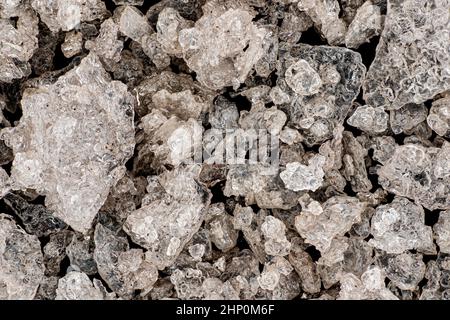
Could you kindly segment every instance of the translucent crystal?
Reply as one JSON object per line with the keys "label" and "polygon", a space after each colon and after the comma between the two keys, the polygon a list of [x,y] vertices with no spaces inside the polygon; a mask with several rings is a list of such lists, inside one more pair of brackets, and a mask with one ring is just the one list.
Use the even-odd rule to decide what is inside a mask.
{"label": "translucent crystal", "polygon": [[390,125],[392,130],[395,134],[399,134],[403,132],[407,132],[411,130],[419,124],[427,119],[427,115],[428,109],[422,104],[407,104],[399,109],[390,111]]}
{"label": "translucent crystal", "polygon": [[289,163],[286,166],[286,170],[280,173],[280,177],[283,181],[288,189],[295,191],[305,190],[309,190],[314,191],[321,187],[323,180],[324,172],[322,169],[326,158],[320,155],[314,155],[308,162],[307,166],[297,162]]}
{"label": "translucent crystal", "polygon": [[211,205],[208,211],[208,215],[206,219],[208,227],[210,234],[211,240],[215,245],[216,247],[224,252],[228,251],[234,247],[237,243],[238,233],[234,228],[233,223],[233,217],[226,213],[224,206],[221,202],[220,204],[216,205]]}
{"label": "translucent crystal", "polygon": [[375,108],[368,106],[359,106],[352,115],[348,118],[347,123],[352,126],[357,128],[370,134],[376,134],[381,133],[387,130],[388,126],[388,115],[382,107]]}
{"label": "translucent crystal", "polygon": [[430,210],[441,209],[447,209],[450,205],[450,184],[449,163],[450,143],[445,142],[441,148],[427,147],[416,144],[407,144],[397,147],[392,155],[378,171],[378,178],[380,183],[384,189],[395,194],[413,199],[419,204]]}
{"label": "translucent crystal", "polygon": [[57,275],[61,272],[60,268],[62,260],[66,257],[66,248],[73,234],[69,231],[66,230],[50,235],[49,241],[46,244],[43,249],[44,256],[45,274],[47,276]]}
{"label": "translucent crystal", "polygon": [[85,48],[93,52],[102,59],[107,62],[118,62],[121,58],[120,54],[123,48],[123,41],[118,40],[119,26],[115,24],[112,18],[109,18],[102,23],[100,27],[100,31],[98,36],[93,40],[86,41]]}
{"label": "translucent crystal", "polygon": [[177,269],[170,275],[170,280],[173,284],[177,293],[178,299],[199,299],[203,297],[203,290],[202,286],[204,278],[204,276],[200,270],[189,268],[183,270]]}
{"label": "translucent crystal", "polygon": [[264,29],[257,27],[252,21],[253,17],[251,13],[242,9],[231,9],[225,10],[219,7],[211,7],[211,11],[207,12],[196,22],[194,27],[181,30],[178,39],[182,49],[184,59],[189,67],[196,72],[199,82],[211,89],[220,89],[226,86],[238,87],[243,82],[254,65],[263,56],[262,42],[265,35]]}
{"label": "translucent crystal", "polygon": [[390,290],[386,288],[384,279],[385,277],[383,270],[377,267],[373,267],[369,269],[359,278],[350,273],[342,275],[340,279],[340,290],[338,299],[343,300],[399,300]]}
{"label": "translucent crystal", "polygon": [[70,58],[78,54],[82,51],[83,40],[82,39],[82,34],[79,32],[68,32],[66,35],[64,43],[61,45],[61,49],[63,53],[66,58]]}
{"label": "translucent crystal", "polygon": [[283,256],[288,255],[291,247],[291,243],[287,239],[285,234],[286,232],[286,227],[282,221],[272,216],[266,216],[264,222],[261,226],[261,231],[264,236],[265,240],[264,247],[265,247],[265,251],[268,255],[277,256]]}
{"label": "translucent crystal", "polygon": [[346,196],[334,196],[322,204],[323,212],[317,214],[313,214],[301,212],[295,219],[295,226],[299,234],[304,238],[306,242],[315,246],[318,250],[322,252],[328,249],[335,237],[344,235],[351,228],[353,224],[360,221],[362,213],[366,207],[366,203],[360,202],[358,199]]}
{"label": "translucent crystal", "polygon": [[321,79],[318,73],[309,65],[307,61],[300,59],[295,63],[290,66],[285,73],[286,83],[291,87],[293,91],[299,95],[305,96],[309,96],[317,93],[322,85]]}
{"label": "translucent crystal", "polygon": [[96,262],[99,274],[112,290],[122,297],[129,299],[133,296],[136,290],[141,290],[142,295],[147,294],[152,288],[158,277],[158,272],[156,268],[145,255],[142,249],[129,249],[129,244],[126,237],[118,235],[97,223],[94,236],[95,244],[94,258]]}
{"label": "translucent crystal", "polygon": [[103,17],[106,13],[106,7],[103,1],[97,0],[58,0],[49,2],[46,0],[32,0],[31,5],[35,11],[39,14],[40,18],[52,32],[57,32],[60,30],[69,31],[79,26],[82,21],[92,21]]}
{"label": "translucent crystal", "polygon": [[390,0],[388,5],[384,28],[377,49],[376,56],[369,69],[364,84],[364,97],[368,105],[375,107],[384,107],[388,109],[398,109],[408,103],[421,103],[446,90],[450,89],[450,74],[447,69],[450,59],[450,52],[448,48],[448,30],[450,26],[449,13],[449,1],[421,0]]}
{"label": "translucent crystal", "polygon": [[35,295],[39,285],[44,275],[43,255],[42,254],[39,240],[36,236],[27,234],[24,230],[15,223],[10,216],[2,214],[0,216],[0,298],[10,300],[31,300]]}
{"label": "translucent crystal", "polygon": [[424,253],[433,253],[434,249],[432,231],[431,227],[425,225],[425,214],[421,206],[416,205],[412,202],[405,198],[397,197],[390,204],[378,206],[372,218],[371,225],[371,232],[374,238],[368,242],[375,247],[381,249],[389,253],[393,253],[400,254],[407,250],[417,250]]}
{"label": "translucent crystal", "polygon": [[343,135],[343,139],[344,153],[342,160],[343,167],[341,172],[348,182],[349,181],[353,191],[358,192],[369,192],[372,188],[372,184],[368,178],[365,160],[368,154],[366,149],[364,149],[358,141],[353,135],[353,134],[345,130],[342,135]]}
{"label": "translucent crystal", "polygon": [[33,54],[38,47],[38,40],[37,36],[39,31],[38,26],[39,19],[32,10],[26,10],[21,10],[18,14],[17,22],[15,26],[11,20],[3,17],[0,13],[0,30],[3,30],[0,34],[0,82],[11,82],[15,79],[19,79],[23,77],[27,76],[32,72],[28,61],[32,58]]}
{"label": "translucent crystal", "polygon": [[432,103],[429,114],[427,118],[427,122],[431,129],[441,136],[448,136],[450,133],[450,97],[446,97],[437,100]]}
{"label": "translucent crystal", "polygon": [[381,11],[379,6],[372,4],[372,1],[369,0],[359,7],[354,18],[348,27],[347,33],[345,37],[345,43],[347,47],[352,48],[358,48],[362,44],[369,41],[369,39],[380,34],[382,29],[384,19],[381,15]]}
{"label": "translucent crystal", "polygon": [[340,8],[339,2],[336,0],[298,0],[298,7],[301,11],[305,11],[313,21],[315,26],[319,29],[330,45],[337,45],[343,43],[346,32],[346,25],[344,21],[339,18]]}
{"label": "translucent crystal", "polygon": [[168,7],[159,12],[158,21],[156,26],[157,34],[157,38],[162,48],[167,54],[174,55],[178,57],[182,57],[182,49],[178,40],[179,34],[181,30],[192,27],[193,23],[181,17],[179,13],[175,9]]}
{"label": "translucent crystal", "polygon": [[434,236],[441,252],[446,253],[450,253],[450,210],[446,210],[448,211],[443,211],[439,213],[439,218],[436,224],[433,226]]}
{"label": "translucent crystal", "polygon": [[121,33],[135,41],[141,43],[143,38],[154,32],[151,27],[146,18],[138,9],[132,6],[124,6],[118,8],[114,13],[114,19],[118,26]]}
{"label": "translucent crystal", "polygon": [[147,249],[146,255],[160,270],[172,264],[186,244],[199,229],[202,222],[205,216],[210,197],[208,192],[200,185],[195,181],[196,175],[194,166],[191,171],[180,169],[162,174],[159,178],[159,183],[164,191],[161,196],[138,209],[130,214],[125,222],[124,229],[134,241]]}
{"label": "translucent crystal", "polygon": [[68,227],[65,223],[55,216],[53,212],[42,205],[29,203],[22,197],[14,193],[10,193],[5,196],[3,200],[8,207],[18,216],[21,221],[23,226],[26,231],[39,237],[44,237],[57,232]]}
{"label": "translucent crystal", "polygon": [[58,287],[56,290],[56,300],[103,300],[103,295],[99,288],[95,287],[87,275],[81,272],[72,271],[61,278],[58,282]]}
{"label": "translucent crystal", "polygon": [[398,255],[388,254],[380,256],[378,260],[380,265],[386,273],[386,275],[400,290],[415,290],[417,286],[424,276],[426,267],[424,262],[422,260],[422,255],[418,254],[403,253]]}
{"label": "translucent crystal", "polygon": [[[77,231],[87,232],[98,210],[106,199],[110,188],[124,175],[124,164],[133,153],[134,143],[133,108],[134,100],[128,92],[125,85],[116,81],[112,81],[103,69],[97,56],[91,54],[82,60],[79,66],[63,75],[52,85],[43,85],[36,89],[26,90],[22,99],[23,115],[17,127],[2,130],[5,141],[13,148],[15,156],[11,175],[16,189],[31,188],[46,196],[47,207],[54,211],[55,216],[59,217]],[[47,107],[42,109],[44,103]]]}
{"label": "translucent crystal", "polygon": [[92,236],[78,238],[77,236],[73,236],[67,246],[65,251],[70,261],[71,268],[77,269],[84,273],[88,275],[92,275],[97,273],[97,267],[96,263],[94,259],[94,242]]}
{"label": "translucent crystal", "polygon": [[[359,92],[366,68],[362,63],[361,57],[358,53],[344,48],[324,46],[312,46],[304,44],[298,44],[291,47],[281,55],[277,70],[279,75],[277,81],[277,86],[272,89],[271,96],[276,104],[281,105],[280,109],[285,110],[290,120],[287,125],[301,130],[306,144],[311,145],[321,143],[331,137],[335,128],[342,124]],[[318,79],[314,74],[310,82],[315,84],[311,88],[316,88],[310,93],[316,93],[307,96],[298,94],[292,89],[288,79],[289,74],[287,70],[299,61],[305,61],[319,75],[322,85],[317,89]],[[306,87],[311,87],[305,82]]]}

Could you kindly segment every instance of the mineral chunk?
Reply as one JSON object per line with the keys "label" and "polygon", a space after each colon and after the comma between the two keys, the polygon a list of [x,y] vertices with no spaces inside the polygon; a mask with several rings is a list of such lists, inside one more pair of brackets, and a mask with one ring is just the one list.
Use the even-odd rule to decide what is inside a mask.
{"label": "mineral chunk", "polygon": [[347,123],[352,126],[360,129],[370,134],[382,133],[387,130],[388,126],[388,115],[382,107],[375,108],[368,106],[359,106],[352,115],[352,116],[348,118]]}
{"label": "mineral chunk", "polygon": [[447,209],[450,205],[450,186],[449,161],[450,143],[445,142],[441,148],[427,147],[416,144],[407,144],[397,147],[390,158],[386,162],[378,171],[379,177],[379,181],[383,188],[400,196],[404,196],[414,200],[419,204],[430,210],[441,209]]}
{"label": "mineral chunk", "polygon": [[450,254],[450,211],[448,210],[446,211],[440,212],[438,221],[433,227],[433,229],[437,244],[441,252]]}
{"label": "mineral chunk", "polygon": [[427,122],[431,129],[433,129],[438,135],[443,136],[449,136],[450,132],[450,97],[445,97],[447,98],[442,98],[433,102],[428,116],[427,118]]}
{"label": "mineral chunk", "polygon": [[385,24],[377,50],[376,56],[368,71],[364,84],[364,97],[367,104],[373,107],[383,107],[387,109],[398,109],[408,103],[419,104],[450,88],[450,74],[447,69],[450,62],[450,52],[448,46],[448,30],[450,26],[450,21],[448,15],[450,5],[448,1],[421,0],[389,0]]}
{"label": "mineral chunk", "polygon": [[87,275],[81,272],[72,271],[58,281],[58,287],[56,290],[56,300],[103,300],[103,295],[99,288],[95,286],[88,277]]}
{"label": "mineral chunk", "polygon": [[354,198],[346,196],[336,196],[327,200],[322,206],[322,211],[311,213],[302,211],[299,215],[295,217],[295,226],[299,234],[304,238],[306,242],[315,246],[319,251],[323,252],[327,250],[336,236],[342,236],[356,223],[360,221],[362,213],[366,207],[366,203],[360,201]]}
{"label": "mineral chunk", "polygon": [[289,163],[286,166],[286,170],[280,173],[280,177],[283,181],[288,189],[295,191],[305,190],[309,190],[314,191],[321,187],[323,180],[324,172],[321,167],[324,165],[325,159],[322,155],[316,155],[310,159],[307,166],[297,162]]}
{"label": "mineral chunk", "polygon": [[382,29],[384,19],[381,15],[381,11],[379,6],[372,4],[372,1],[368,0],[356,11],[356,14],[349,26],[345,38],[345,43],[347,47],[352,48],[358,48],[362,44],[369,41],[369,39],[380,34]]}
{"label": "mineral chunk", "polygon": [[42,254],[39,240],[36,236],[28,234],[21,228],[7,215],[1,214],[0,217],[0,299],[17,300],[31,300],[35,295],[39,285],[44,275],[43,255]]}
{"label": "mineral chunk", "polygon": [[263,55],[262,42],[266,33],[264,29],[257,27],[252,21],[253,17],[251,13],[239,8],[225,10],[219,7],[210,6],[208,11],[196,22],[194,27],[181,30],[178,39],[182,49],[183,57],[189,67],[197,73],[198,79],[205,86],[212,89],[220,89],[226,86],[238,87],[240,83],[244,82],[249,72]]}
{"label": "mineral chunk", "polygon": [[38,88],[26,90],[22,99],[23,115],[18,126],[2,130],[5,140],[13,149],[15,156],[11,175],[16,189],[33,188],[46,196],[47,207],[53,210],[55,215],[67,223],[75,230],[85,233],[91,226],[92,221],[108,194],[109,188],[121,178],[124,172],[124,163],[133,154],[134,142],[133,107],[134,101],[132,96],[128,93],[125,85],[116,81],[112,81],[102,67],[97,56],[91,53],[75,69],[68,72],[51,85],[43,85]]}
{"label": "mineral chunk", "polygon": [[60,30],[69,31],[79,26],[82,21],[92,21],[103,17],[106,13],[106,7],[103,1],[97,0],[58,0],[49,2],[46,0],[32,0],[31,5],[33,8],[39,15],[42,20],[52,32],[57,32]]}
{"label": "mineral chunk", "polygon": [[399,254],[405,251],[414,249],[424,253],[432,253],[434,249],[432,231],[431,227],[424,225],[425,214],[421,206],[416,205],[412,202],[405,198],[397,197],[390,204],[378,206],[372,218],[371,225],[371,232],[374,238],[369,241],[370,244],[389,253]]}
{"label": "mineral chunk", "polygon": [[158,183],[162,189],[161,195],[151,200],[140,208],[129,215],[124,225],[124,229],[135,242],[149,250],[145,253],[150,259],[160,270],[173,263],[186,244],[199,229],[202,222],[205,217],[206,211],[209,204],[210,198],[209,192],[195,180],[196,176],[196,167],[194,166],[190,171],[181,169],[169,172],[160,176],[158,180]]}
{"label": "mineral chunk", "polygon": [[18,12],[17,22],[15,26],[10,19],[5,18],[0,13],[0,30],[3,30],[0,34],[0,82],[11,82],[15,79],[19,79],[30,74],[31,70],[28,61],[32,58],[33,54],[38,47],[38,19],[36,14],[30,9]]}

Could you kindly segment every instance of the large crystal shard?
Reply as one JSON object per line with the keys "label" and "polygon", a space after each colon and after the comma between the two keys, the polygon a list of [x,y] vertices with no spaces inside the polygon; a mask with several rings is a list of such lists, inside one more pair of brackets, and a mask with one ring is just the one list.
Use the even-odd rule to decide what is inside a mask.
{"label": "large crystal shard", "polygon": [[304,238],[306,242],[315,246],[319,251],[324,252],[331,246],[333,239],[337,236],[342,236],[356,223],[360,221],[362,213],[366,207],[366,203],[358,201],[358,199],[346,196],[335,196],[326,201],[322,206],[322,210],[311,212],[303,210],[295,219],[295,226],[299,234]]}
{"label": "large crystal shard", "polygon": [[28,234],[21,228],[7,215],[1,214],[0,217],[0,299],[7,299],[14,300],[18,299],[29,300],[33,299],[44,274],[43,256],[41,250],[40,243],[37,237]]}
{"label": "large crystal shard", "polygon": [[68,31],[73,29],[79,26],[82,21],[92,21],[101,18],[106,15],[106,5],[100,0],[58,0],[54,1],[42,0],[32,0],[31,4],[33,8],[39,15],[42,20],[52,32],[58,32],[59,30]]}
{"label": "large crystal shard", "polygon": [[134,102],[125,85],[117,81],[111,81],[96,55],[91,54],[82,60],[79,66],[59,78],[54,84],[42,85],[37,88],[25,90],[22,100],[23,115],[17,127],[4,129],[2,133],[8,145],[12,146],[15,156],[11,175],[16,189],[33,188],[46,197],[46,205],[60,218],[77,231],[86,232],[91,226],[92,221],[103,203],[106,199],[110,189],[124,174],[124,163],[133,154],[134,142],[133,108]]}
{"label": "large crystal shard", "polygon": [[226,10],[221,7],[208,6],[209,10],[196,22],[194,27],[181,30],[179,34],[179,40],[185,61],[191,69],[197,73],[198,80],[204,85],[212,89],[220,89],[226,86],[238,87],[240,83],[244,82],[250,71],[264,53],[262,44],[266,31],[258,27],[252,22],[253,16],[250,12],[239,8],[233,8]]}
{"label": "large crystal shard", "polygon": [[386,162],[384,166],[379,169],[379,181],[384,189],[400,196],[404,196],[414,200],[419,204],[430,210],[450,208],[450,143],[445,142],[441,148],[429,147],[429,148],[416,144],[407,144],[397,147],[390,158]]}
{"label": "large crystal shard", "polygon": [[186,244],[199,229],[204,218],[210,199],[210,195],[206,188],[199,184],[196,180],[198,166],[194,166],[186,169],[181,168],[161,175],[157,182],[162,191],[159,195],[149,190],[150,199],[139,209],[131,213],[125,222],[124,229],[134,241],[149,250],[145,253],[159,269],[163,269],[173,263]]}
{"label": "large crystal shard", "polygon": [[431,227],[424,225],[425,215],[422,207],[414,204],[406,198],[396,197],[390,204],[378,206],[371,222],[371,232],[374,238],[369,241],[370,244],[389,253],[395,253],[399,254],[407,250],[418,250],[424,253],[433,253],[434,248]]}
{"label": "large crystal shard", "polygon": [[87,275],[81,272],[72,271],[58,281],[58,287],[56,290],[57,294],[55,300],[103,300],[103,295],[100,289],[96,287],[91,281]]}
{"label": "large crystal shard", "polygon": [[323,46],[312,46],[304,44],[299,44],[292,47],[286,52],[281,51],[280,63],[278,69],[279,76],[277,82],[277,86],[271,90],[277,90],[277,96],[286,96],[282,99],[274,100],[274,104],[279,104],[281,109],[286,111],[290,119],[289,125],[302,130],[305,136],[305,142],[311,145],[319,143],[331,138],[334,128],[343,123],[351,107],[352,102],[357,98],[366,69],[358,53],[344,48]]}
{"label": "large crystal shard", "polygon": [[377,50],[376,56],[368,71],[364,86],[364,97],[368,105],[375,107],[383,106],[387,109],[398,109],[408,103],[421,103],[446,90],[450,89],[450,73],[448,67],[450,60],[449,36],[450,20],[449,16],[450,2],[446,0],[442,1],[428,0],[389,0],[385,25]]}
{"label": "large crystal shard", "polygon": [[[28,62],[31,58],[38,47],[38,40],[37,36],[39,31],[38,26],[39,21],[35,13],[31,10],[27,9],[19,12],[15,26],[12,20],[5,18],[0,13],[0,82],[9,82],[27,76],[32,72]],[[2,8],[0,3],[0,9]]]}

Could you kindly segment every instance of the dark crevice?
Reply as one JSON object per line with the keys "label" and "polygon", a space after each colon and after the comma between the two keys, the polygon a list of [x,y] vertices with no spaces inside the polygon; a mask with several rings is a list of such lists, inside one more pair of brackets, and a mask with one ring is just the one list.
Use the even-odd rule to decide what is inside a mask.
{"label": "dark crevice", "polygon": [[321,254],[320,251],[317,250],[315,246],[312,245],[308,247],[305,250],[310,256],[314,262],[316,262],[321,258]]}
{"label": "dark crevice", "polygon": [[312,45],[327,45],[327,44],[326,40],[321,37],[321,36],[314,27],[309,28],[309,29],[302,33],[299,43],[302,43]]}
{"label": "dark crevice", "polygon": [[372,38],[371,37],[370,41],[363,44],[357,49],[355,50],[361,54],[363,64],[365,65],[368,70],[370,66],[375,58],[376,53],[376,49],[380,39],[380,36],[376,36]]}

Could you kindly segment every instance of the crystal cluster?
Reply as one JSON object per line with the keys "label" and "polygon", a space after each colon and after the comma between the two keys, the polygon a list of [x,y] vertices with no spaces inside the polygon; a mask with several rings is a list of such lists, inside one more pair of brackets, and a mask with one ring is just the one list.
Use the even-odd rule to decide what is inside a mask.
{"label": "crystal cluster", "polygon": [[157,300],[161,299],[268,300],[307,299],[327,300],[372,299],[407,300],[450,299],[450,46],[450,2],[446,0],[164,0],[156,3],[139,0],[0,0],[0,299],[53,300]]}

